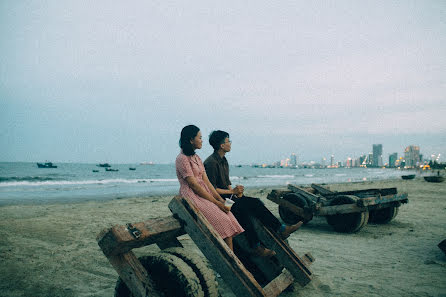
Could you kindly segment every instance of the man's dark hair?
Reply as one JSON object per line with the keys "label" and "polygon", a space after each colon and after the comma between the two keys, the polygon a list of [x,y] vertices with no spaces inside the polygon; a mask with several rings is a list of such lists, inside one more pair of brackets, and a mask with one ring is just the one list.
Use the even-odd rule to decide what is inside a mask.
{"label": "man's dark hair", "polygon": [[179,146],[182,148],[183,152],[186,156],[190,156],[195,154],[194,148],[190,142],[193,138],[195,138],[200,130],[199,128],[194,125],[190,125],[186,126],[182,129],[180,138],[179,142]]}
{"label": "man's dark hair", "polygon": [[217,151],[220,147],[220,145],[224,143],[226,138],[229,138],[229,134],[227,132],[219,130],[215,130],[214,132],[213,130],[209,136],[209,141],[210,145],[214,148],[214,151]]}

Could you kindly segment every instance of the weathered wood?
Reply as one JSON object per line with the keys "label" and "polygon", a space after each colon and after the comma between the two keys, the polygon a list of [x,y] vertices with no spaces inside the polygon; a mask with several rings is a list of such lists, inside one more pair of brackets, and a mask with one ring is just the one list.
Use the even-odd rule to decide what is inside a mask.
{"label": "weathered wood", "polygon": [[323,187],[319,185],[315,184],[311,184],[311,187],[316,190],[316,191],[322,195],[332,195],[337,193],[335,192],[334,192],[325,187]]}
{"label": "weathered wood", "polygon": [[302,195],[306,198],[307,198],[307,202],[311,202],[314,204],[315,204],[320,201],[321,197],[311,193],[301,188],[294,185],[289,184],[287,188],[296,193],[298,193]]}
{"label": "weathered wood", "polygon": [[[312,218],[312,212],[305,211],[303,208],[299,207],[292,203],[282,198],[280,198],[275,195],[270,195],[272,196],[268,196],[268,199],[276,203],[281,206],[285,207],[298,216],[303,218],[306,220],[311,220]],[[315,206],[316,210],[319,207]]]}
{"label": "weathered wood", "polygon": [[294,279],[290,272],[285,269],[284,268],[283,272],[272,281],[266,285],[263,289],[264,290],[266,295],[270,297],[274,297],[277,296],[286,289],[289,285],[293,283]]}
{"label": "weathered wood", "polygon": [[397,188],[383,188],[381,189],[369,189],[357,190],[347,191],[337,192],[334,194],[339,195],[354,195],[358,197],[363,198],[374,196],[384,196],[393,195],[397,194]]}
{"label": "weathered wood", "polygon": [[161,297],[161,294],[156,290],[154,285],[151,280],[151,279],[146,270],[139,261],[136,257],[132,251],[126,253],[108,256],[108,259],[135,297]]}
{"label": "weathered wood", "polygon": [[406,193],[402,193],[404,194],[397,195],[379,196],[375,197],[363,198],[358,201],[359,206],[365,206],[363,207],[374,205],[381,204],[398,201],[404,203],[408,201],[408,194]]}
{"label": "weathered wood", "polygon": [[185,198],[178,197],[174,197],[169,204],[170,209],[184,224],[184,228],[212,265],[214,269],[218,272],[232,290],[236,296],[266,296],[264,291],[249,271],[247,270],[236,256],[196,207]]}
{"label": "weathered wood", "polygon": [[271,232],[256,219],[253,220],[256,232],[259,237],[260,241],[264,243],[264,245],[276,252],[276,257],[283,266],[293,275],[296,280],[300,285],[304,286],[310,282],[312,278],[312,273],[307,265],[307,263],[298,256],[292,248],[275,233]]}
{"label": "weathered wood", "polygon": [[360,207],[356,203],[352,204],[345,204],[341,205],[325,206],[321,207],[317,212],[316,210],[316,215],[322,216],[331,215],[343,214],[354,213],[364,212],[368,211],[366,207]]}
{"label": "weathered wood", "polygon": [[179,222],[171,216],[163,218],[147,220],[143,222],[135,223],[133,225],[140,233],[138,239],[130,233],[126,225],[113,226],[112,228],[103,230],[97,237],[98,244],[106,256],[114,255],[124,253],[130,251],[131,249],[153,244],[153,243],[174,242],[178,236],[185,234],[185,232]]}

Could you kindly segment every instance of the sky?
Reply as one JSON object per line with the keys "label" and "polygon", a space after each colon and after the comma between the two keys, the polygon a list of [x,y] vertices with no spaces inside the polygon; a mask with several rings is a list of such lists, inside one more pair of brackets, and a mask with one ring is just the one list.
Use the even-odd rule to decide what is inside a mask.
{"label": "sky", "polygon": [[202,129],[204,148],[197,152],[204,160],[212,151],[207,137],[215,128],[229,132],[233,150],[226,156],[233,164],[272,163],[297,153],[299,161],[319,161],[332,155],[340,161],[372,152],[372,144],[383,144],[383,160],[396,151],[400,157],[408,145],[418,145],[425,157],[441,153],[441,161],[446,162],[446,1],[133,1],[0,1],[0,161],[26,161],[134,163],[138,162],[173,163],[179,151],[178,142],[181,128],[192,123]]}

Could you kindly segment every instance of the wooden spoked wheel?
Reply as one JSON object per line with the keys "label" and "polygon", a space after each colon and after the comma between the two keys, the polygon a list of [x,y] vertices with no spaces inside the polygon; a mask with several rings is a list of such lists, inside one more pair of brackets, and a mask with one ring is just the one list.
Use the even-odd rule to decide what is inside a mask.
{"label": "wooden spoked wheel", "polygon": [[370,222],[378,224],[384,224],[388,223],[395,218],[398,213],[399,207],[389,207],[381,209],[375,210],[370,211],[370,213],[369,222]]}
{"label": "wooden spoked wheel", "polygon": [[[369,212],[361,212],[357,213],[353,213],[341,214],[326,216],[327,223],[331,225],[335,231],[339,232],[350,233],[356,232],[358,231],[367,224],[369,216]],[[336,205],[353,204],[357,202],[358,197],[347,195],[339,196],[330,201],[330,206]]]}
{"label": "wooden spoked wheel", "polygon": [[206,258],[201,257],[197,254],[186,250],[180,247],[176,247],[174,248],[168,248],[161,251],[165,253],[171,254],[180,258],[190,266],[197,276],[200,282],[200,284],[204,293],[204,297],[219,297],[218,285],[214,271],[208,265]]}
{"label": "wooden spoked wheel", "polygon": [[[298,222],[303,220],[304,224],[309,222],[312,218],[312,215],[311,217],[306,219],[296,214],[290,210],[286,207],[279,205],[279,214],[281,218],[286,224],[290,224],[290,225],[298,223]],[[305,198],[301,196],[294,193],[289,193],[285,195],[281,198],[303,209],[308,207],[308,204]]]}
{"label": "wooden spoked wheel", "polygon": [[[156,254],[146,256],[139,258],[140,262],[147,271],[149,275],[152,279],[155,285],[155,289],[160,292],[162,296],[174,297],[204,297],[204,294],[200,284],[200,281],[191,267],[184,261],[180,258],[171,254],[165,253],[154,253]],[[115,288],[115,297],[130,297],[134,296],[121,278],[119,278]]]}

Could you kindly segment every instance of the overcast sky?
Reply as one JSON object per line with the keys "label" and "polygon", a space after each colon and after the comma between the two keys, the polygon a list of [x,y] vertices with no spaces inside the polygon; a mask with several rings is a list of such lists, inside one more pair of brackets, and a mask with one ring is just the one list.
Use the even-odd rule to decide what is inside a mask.
{"label": "overcast sky", "polygon": [[212,151],[208,143],[208,134],[214,129],[227,130],[231,135],[233,151],[227,156],[231,163],[275,162],[296,153],[300,161],[319,160],[332,154],[339,160],[371,152],[373,144],[382,143],[385,162],[389,153],[398,152],[400,157],[407,145],[419,145],[424,156],[441,153],[444,163],[446,151],[446,1],[122,1],[11,1],[0,1],[0,161],[111,162],[143,162],[172,163],[179,151],[178,140],[182,126],[195,123],[202,130],[205,146],[198,153],[203,159]]}

